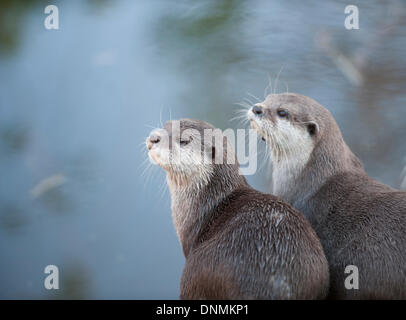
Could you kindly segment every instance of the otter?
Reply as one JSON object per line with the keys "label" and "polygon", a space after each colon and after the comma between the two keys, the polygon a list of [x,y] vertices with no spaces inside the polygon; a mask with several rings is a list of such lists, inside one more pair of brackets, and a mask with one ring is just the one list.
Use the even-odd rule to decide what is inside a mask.
{"label": "otter", "polygon": [[[253,128],[261,135],[271,149],[272,173],[272,193],[300,210],[310,222],[321,240],[330,268],[330,290],[329,297],[334,299],[406,299],[406,192],[399,191],[376,181],[368,176],[361,162],[345,143],[338,125],[328,110],[311,98],[297,94],[270,94],[264,101],[250,108],[247,115]],[[358,270],[358,283],[354,286],[355,277]],[[350,266],[354,272],[345,269]]]}
{"label": "otter", "polygon": [[324,299],[328,292],[329,282],[328,263],[318,237],[305,217],[290,205],[271,195],[264,194],[251,188],[241,174],[234,150],[221,130],[203,121],[190,119],[182,119],[168,122],[162,128],[152,131],[146,142],[149,158],[166,171],[167,182],[171,196],[171,205],[173,221],[186,261],[181,278],[180,291],[180,299]]}

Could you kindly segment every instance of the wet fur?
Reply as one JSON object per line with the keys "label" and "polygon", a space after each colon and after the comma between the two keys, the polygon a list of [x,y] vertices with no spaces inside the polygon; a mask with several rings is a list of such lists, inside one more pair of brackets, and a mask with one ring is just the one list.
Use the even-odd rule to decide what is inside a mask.
{"label": "wet fur", "polygon": [[[168,171],[167,179],[171,195],[171,203],[174,222],[186,259],[181,281],[181,299],[321,299],[327,296],[329,283],[328,264],[321,245],[309,222],[294,208],[271,195],[261,193],[249,187],[244,177],[239,174],[238,162],[234,164],[213,164],[207,183],[203,184],[187,180],[174,179],[173,172]],[[213,127],[204,121],[182,120],[182,128],[193,126],[201,130]],[[233,150],[229,148],[224,153],[224,157]]]}
{"label": "wet fur", "polygon": [[[310,122],[314,122],[318,125],[316,134],[312,136],[303,131],[307,138],[312,140],[313,146],[309,160],[298,170],[289,166],[290,175],[279,174],[280,162],[289,162],[283,158],[273,160],[273,185],[286,186],[274,189],[274,194],[292,204],[306,216],[313,226],[321,240],[330,266],[330,297],[340,299],[406,299],[406,193],[391,188],[368,177],[360,161],[351,151],[344,141],[339,128],[328,110],[310,98],[296,94],[269,95],[262,104],[266,110],[266,118],[259,121],[258,125],[267,135],[270,128],[263,125],[265,123],[275,123],[276,109],[282,107],[288,111],[290,116],[289,121],[300,129]],[[346,265],[356,265],[359,269],[359,290],[347,290],[344,286],[344,280],[348,275],[344,271]]]}

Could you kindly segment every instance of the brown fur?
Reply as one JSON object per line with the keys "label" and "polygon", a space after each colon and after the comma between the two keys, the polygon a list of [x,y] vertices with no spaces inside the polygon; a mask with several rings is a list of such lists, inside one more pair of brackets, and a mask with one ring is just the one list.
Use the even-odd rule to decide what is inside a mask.
{"label": "brown fur", "polygon": [[[406,193],[395,190],[368,177],[360,161],[351,151],[343,139],[339,128],[328,110],[310,98],[296,94],[269,95],[261,105],[264,109],[263,119],[274,123],[277,116],[276,110],[282,108],[288,112],[288,121],[297,126],[306,126],[310,123],[316,123],[316,131],[308,137],[313,140],[313,150],[308,161],[302,170],[296,171],[290,181],[285,181],[281,178],[273,183],[287,185],[287,189],[282,189],[276,195],[292,204],[308,218],[321,240],[330,266],[330,297],[341,299],[371,299],[406,299]],[[359,270],[359,290],[347,290],[344,285],[344,281],[347,276],[344,272],[346,265],[356,265]]]}
{"label": "brown fur", "polygon": [[[328,265],[322,247],[314,231],[303,215],[289,205],[271,195],[267,195],[254,190],[248,186],[244,177],[238,174],[239,164],[212,164],[213,171],[207,184],[200,185],[183,181],[181,185],[173,177],[173,171],[168,174],[168,183],[171,191],[172,213],[186,259],[181,281],[181,299],[322,299],[327,295],[329,282]],[[187,119],[181,121],[181,130],[192,127],[202,130],[213,127],[205,122]],[[170,132],[169,124],[164,127]],[[234,151],[228,148],[225,153]]]}

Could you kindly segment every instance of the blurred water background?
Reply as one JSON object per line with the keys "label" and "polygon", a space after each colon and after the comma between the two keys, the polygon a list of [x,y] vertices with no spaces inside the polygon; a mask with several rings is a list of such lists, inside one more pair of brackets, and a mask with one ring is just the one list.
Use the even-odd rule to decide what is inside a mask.
{"label": "blurred water background", "polygon": [[[254,102],[253,95],[262,99],[269,78],[274,81],[279,74],[277,92],[291,91],[310,96],[329,108],[343,131],[345,140],[364,163],[370,176],[398,188],[406,154],[406,4],[402,1],[350,1],[360,9],[360,29],[348,31],[344,27],[346,1],[247,1],[227,0],[205,1],[103,1],[91,0],[51,1],[59,7],[60,30],[45,30],[44,25],[46,1],[2,0],[0,7],[0,298],[114,298],[155,299],[178,298],[180,277],[184,260],[171,220],[170,201],[163,172],[155,166],[144,171],[147,165],[144,138],[162,121],[184,117],[204,119],[223,129],[245,127],[237,121],[230,121],[240,107],[235,104],[247,98]],[[60,291],[44,289],[44,267],[50,264],[58,265],[60,273]],[[269,191],[269,170],[266,166],[247,180],[257,189]]]}

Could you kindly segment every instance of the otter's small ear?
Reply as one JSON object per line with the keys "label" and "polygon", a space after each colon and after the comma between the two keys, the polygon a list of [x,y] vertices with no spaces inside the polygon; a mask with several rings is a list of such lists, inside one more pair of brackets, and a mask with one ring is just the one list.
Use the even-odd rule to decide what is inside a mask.
{"label": "otter's small ear", "polygon": [[319,128],[317,123],[312,121],[307,124],[307,129],[310,135],[312,136],[316,135],[319,131]]}

